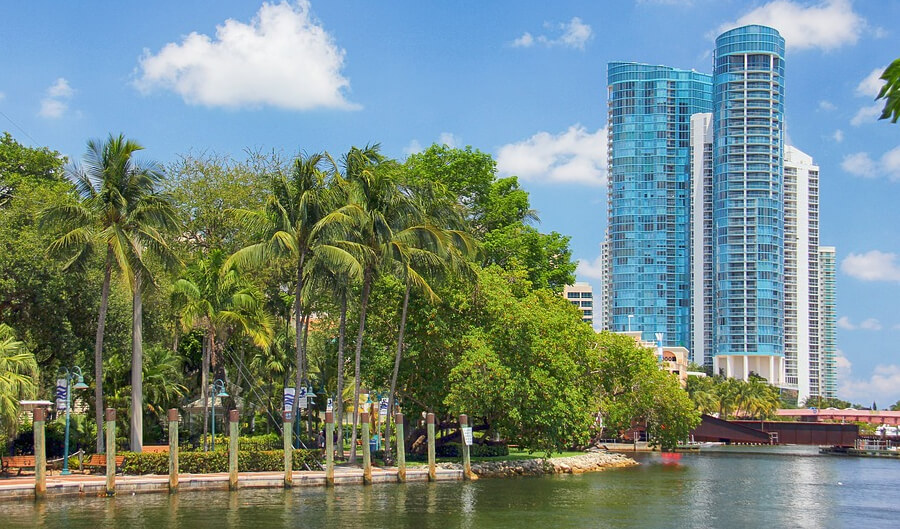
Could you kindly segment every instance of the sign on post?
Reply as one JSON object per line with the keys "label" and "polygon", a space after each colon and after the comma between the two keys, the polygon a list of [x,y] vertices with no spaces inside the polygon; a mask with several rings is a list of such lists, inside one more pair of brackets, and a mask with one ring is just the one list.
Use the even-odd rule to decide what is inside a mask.
{"label": "sign on post", "polygon": [[58,379],[56,382],[56,392],[55,396],[56,400],[56,409],[59,411],[66,411],[67,383],[66,379]]}
{"label": "sign on post", "polygon": [[326,412],[333,412],[333,398],[329,397],[327,400],[326,408]]}
{"label": "sign on post", "polygon": [[388,398],[381,398],[379,405],[379,416],[382,421],[387,417],[388,411]]}
{"label": "sign on post", "polygon": [[285,420],[290,421],[292,420],[292,416],[294,400],[295,396],[295,389],[291,387],[284,387],[284,404]]}
{"label": "sign on post", "polygon": [[471,446],[473,443],[473,431],[472,427],[463,427],[462,430],[464,441],[467,446]]}
{"label": "sign on post", "polygon": [[300,387],[300,392],[298,398],[298,405],[300,409],[307,408],[307,387]]}

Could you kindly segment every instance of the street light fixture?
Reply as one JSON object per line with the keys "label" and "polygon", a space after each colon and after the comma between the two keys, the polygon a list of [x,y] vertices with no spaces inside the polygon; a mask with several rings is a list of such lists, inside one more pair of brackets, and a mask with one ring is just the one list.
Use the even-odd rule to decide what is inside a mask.
{"label": "street light fixture", "polygon": [[[59,370],[65,372],[66,388],[65,428],[64,449],[63,468],[61,472],[62,475],[68,475],[71,473],[68,466],[69,460],[70,417],[71,399],[70,385],[74,389],[79,390],[87,389],[88,385],[84,381],[83,372],[79,366],[75,366],[71,369],[63,367]],[[70,383],[74,377],[76,381],[73,387]]]}
{"label": "street light fixture", "polygon": [[216,379],[211,387],[212,399],[212,442],[211,440],[212,451],[215,451],[215,421],[216,417],[215,410],[216,397],[227,397],[229,396],[225,390],[225,383],[220,379]]}

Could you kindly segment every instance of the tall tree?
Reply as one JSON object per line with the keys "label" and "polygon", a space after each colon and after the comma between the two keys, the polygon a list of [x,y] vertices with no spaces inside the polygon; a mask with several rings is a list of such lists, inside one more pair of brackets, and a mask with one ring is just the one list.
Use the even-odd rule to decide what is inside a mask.
{"label": "tall tree", "polygon": [[169,247],[163,233],[176,229],[176,214],[165,196],[157,191],[163,176],[159,167],[152,163],[139,163],[133,155],[144,148],[140,144],[121,135],[102,140],[88,140],[86,153],[81,166],[74,166],[69,169],[70,177],[75,183],[80,200],[76,203],[53,206],[44,211],[41,224],[60,229],[65,232],[48,247],[49,252],[70,255],[63,269],[82,269],[96,250],[105,254],[104,269],[94,355],[95,379],[95,409],[98,428],[97,449],[103,451],[103,399],[102,382],[103,342],[112,272],[115,267],[132,290],[133,300],[131,439],[131,449],[139,451],[142,444],[142,295],[145,280],[152,283],[152,278],[144,258],[144,251],[149,250],[169,266],[178,262]]}
{"label": "tall tree", "polygon": [[210,369],[217,370],[225,346],[233,334],[238,333],[246,334],[258,347],[266,347],[270,344],[273,334],[272,324],[262,305],[262,294],[252,283],[243,278],[229,262],[222,250],[212,250],[208,256],[189,268],[186,276],[176,281],[173,286],[173,294],[180,308],[182,324],[186,330],[197,328],[203,331],[201,379],[201,394],[204,410],[204,449],[207,441],[208,394]]}
{"label": "tall tree", "polygon": [[[295,387],[300,388],[304,381],[303,315],[307,312],[303,297],[308,261],[315,251],[335,268],[359,266],[354,257],[343,248],[317,239],[317,225],[327,210],[327,174],[322,166],[329,160],[326,155],[319,153],[296,158],[289,176],[279,172],[271,179],[272,193],[267,199],[265,208],[261,211],[241,209],[235,210],[236,215],[260,242],[242,248],[229,258],[229,263],[233,263],[242,268],[260,265],[275,257],[287,258],[291,263],[293,277],[296,371]],[[298,421],[299,399],[294,400],[293,419]]]}

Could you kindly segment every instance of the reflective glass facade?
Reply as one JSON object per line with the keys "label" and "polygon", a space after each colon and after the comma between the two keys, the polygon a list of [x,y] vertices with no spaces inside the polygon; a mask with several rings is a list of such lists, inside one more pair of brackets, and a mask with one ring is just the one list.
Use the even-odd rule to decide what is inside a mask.
{"label": "reflective glass facade", "polygon": [[690,338],[690,191],[690,118],[692,114],[712,111],[712,80],[711,75],[668,67],[626,62],[615,62],[608,65],[609,101],[608,256],[609,284],[608,321],[612,331],[641,330],[643,340],[655,341],[655,333],[664,333],[665,345],[688,347]]}
{"label": "reflective glass facade", "polygon": [[714,303],[713,355],[761,355],[784,356],[784,210],[783,177],[784,40],[774,28],[752,25],[730,30],[717,37],[714,61],[713,125],[714,129],[713,149]]}

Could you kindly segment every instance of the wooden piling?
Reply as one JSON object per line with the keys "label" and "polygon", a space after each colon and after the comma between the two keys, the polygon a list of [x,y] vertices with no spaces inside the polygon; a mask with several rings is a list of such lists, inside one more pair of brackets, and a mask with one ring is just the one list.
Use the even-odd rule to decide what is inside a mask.
{"label": "wooden piling", "polygon": [[47,413],[45,408],[39,407],[34,409],[33,414],[33,423],[35,466],[35,499],[39,500],[45,498],[46,494],[46,447],[45,424]]}
{"label": "wooden piling", "polygon": [[292,430],[291,411],[283,411],[283,430],[284,470],[284,487],[288,488],[292,487],[292,465],[293,457],[292,434]]}
{"label": "wooden piling", "polygon": [[405,441],[403,419],[403,414],[398,412],[395,415],[394,421],[396,438],[397,464],[398,470],[397,478],[399,482],[406,482]]}
{"label": "wooden piling", "polygon": [[229,433],[230,437],[229,442],[229,490],[237,490],[238,486],[238,453],[239,445],[238,441],[239,433],[239,414],[238,410],[229,410]]}
{"label": "wooden piling", "polygon": [[177,492],[179,481],[179,433],[178,429],[179,419],[179,414],[177,409],[173,408],[168,410],[169,458],[169,492],[173,493]]}
{"label": "wooden piling", "polygon": [[105,412],[106,432],[106,496],[115,496],[116,455],[116,440],[115,436],[116,426],[116,410],[108,407]]}
{"label": "wooden piling", "polygon": [[326,469],[326,485],[333,486],[334,484],[334,413],[328,410],[325,414],[325,423],[326,429],[325,433]]}
{"label": "wooden piling", "polygon": [[432,413],[427,413],[426,417],[427,435],[427,447],[428,469],[428,477],[429,481],[436,481],[436,471],[435,448],[435,415]]}
{"label": "wooden piling", "polygon": [[371,457],[369,413],[364,411],[361,415],[362,436],[363,460],[363,480],[364,484],[372,484],[372,466]]}

